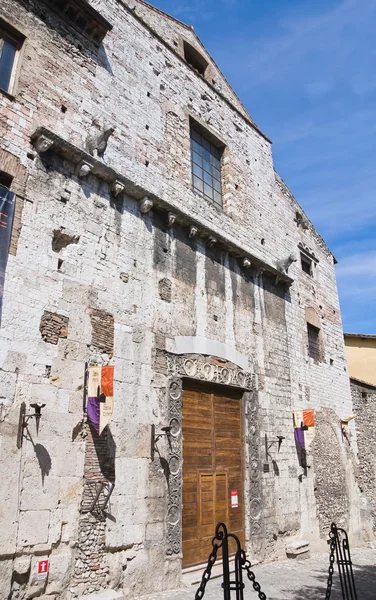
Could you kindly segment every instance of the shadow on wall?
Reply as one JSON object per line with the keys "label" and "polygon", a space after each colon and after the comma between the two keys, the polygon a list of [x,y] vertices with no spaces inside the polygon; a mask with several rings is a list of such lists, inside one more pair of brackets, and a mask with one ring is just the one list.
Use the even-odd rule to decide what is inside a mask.
{"label": "shadow on wall", "polygon": [[31,442],[38,462],[41,473],[42,481],[42,486],[44,486],[45,477],[49,475],[52,467],[52,462],[51,457],[47,449],[43,445],[39,443],[35,443],[31,435],[28,427],[26,427],[28,440]]}
{"label": "shadow on wall", "polygon": [[32,444],[39,464],[39,467],[41,472],[42,480],[42,485],[44,485],[45,476],[48,476],[51,470],[52,464],[51,457],[49,453],[45,447],[38,443],[36,444]]}

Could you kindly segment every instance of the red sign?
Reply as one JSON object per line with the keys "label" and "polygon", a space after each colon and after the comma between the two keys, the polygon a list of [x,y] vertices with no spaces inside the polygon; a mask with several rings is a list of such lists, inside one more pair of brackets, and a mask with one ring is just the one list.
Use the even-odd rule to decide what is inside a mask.
{"label": "red sign", "polygon": [[45,559],[37,562],[37,569],[38,579],[42,579],[46,577],[48,573],[49,567],[49,560]]}
{"label": "red sign", "polygon": [[238,499],[238,490],[231,490],[231,508],[238,508],[239,504]]}

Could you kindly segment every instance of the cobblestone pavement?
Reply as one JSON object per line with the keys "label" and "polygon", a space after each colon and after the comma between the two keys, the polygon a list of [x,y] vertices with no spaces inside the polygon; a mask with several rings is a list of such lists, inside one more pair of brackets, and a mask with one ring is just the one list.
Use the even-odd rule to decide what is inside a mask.
{"label": "cobblestone pavement", "polygon": [[[328,553],[318,553],[312,555],[309,559],[297,561],[289,560],[257,565],[254,570],[257,579],[268,600],[324,600],[327,582],[328,566]],[[352,556],[358,600],[376,600],[376,549],[352,549]],[[183,589],[144,596],[138,600],[193,600],[198,585]],[[222,600],[221,579],[217,579],[209,582],[206,589],[204,600]],[[341,600],[342,598],[337,570],[335,569],[331,600]],[[246,581],[245,600],[257,600],[258,596],[252,587],[251,582]]]}

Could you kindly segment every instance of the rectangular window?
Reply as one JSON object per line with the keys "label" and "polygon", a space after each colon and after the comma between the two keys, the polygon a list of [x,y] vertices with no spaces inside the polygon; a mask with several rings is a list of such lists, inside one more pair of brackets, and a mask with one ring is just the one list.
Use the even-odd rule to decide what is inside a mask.
{"label": "rectangular window", "polygon": [[308,342],[308,355],[316,361],[319,362],[320,358],[320,339],[319,341],[320,333],[320,329],[314,326],[307,322]]}
{"label": "rectangular window", "polygon": [[300,254],[301,260],[301,266],[303,271],[312,277],[313,275],[313,266],[312,261],[309,257],[302,253]]}
{"label": "rectangular window", "polygon": [[222,207],[221,178],[221,150],[215,146],[199,132],[191,127],[191,155],[192,175],[193,189],[210,202]]}
{"label": "rectangular window", "polygon": [[184,53],[184,57],[187,62],[199,73],[203,76],[205,75],[205,72],[208,66],[208,63],[204,57],[192,46],[185,41],[183,43]]}
{"label": "rectangular window", "polygon": [[17,36],[12,32],[0,21],[0,89],[10,93],[14,90],[14,86],[15,75],[19,53],[22,45],[21,37],[17,38]]}

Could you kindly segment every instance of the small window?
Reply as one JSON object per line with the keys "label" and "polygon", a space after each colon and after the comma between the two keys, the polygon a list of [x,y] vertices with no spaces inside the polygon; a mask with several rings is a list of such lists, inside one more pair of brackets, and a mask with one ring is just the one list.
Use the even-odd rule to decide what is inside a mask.
{"label": "small window", "polygon": [[303,271],[312,277],[313,275],[313,265],[312,261],[309,257],[302,253],[300,255],[301,259],[301,263],[302,269]]}
{"label": "small window", "polygon": [[12,31],[0,21],[0,89],[10,93],[13,91],[14,87],[15,75],[19,53],[22,45],[21,37],[17,37],[17,34]]}
{"label": "small window", "polygon": [[206,70],[208,66],[208,63],[203,56],[201,56],[199,52],[191,45],[184,41],[183,43],[184,51],[184,57],[188,64],[189,64],[199,73],[204,76]]}
{"label": "small window", "polygon": [[0,171],[0,185],[9,189],[11,186],[13,180],[12,176],[7,173],[3,171]]}
{"label": "small window", "polygon": [[313,358],[316,362],[320,362],[320,329],[316,327],[309,323],[307,323],[308,341],[308,353],[309,357]]}
{"label": "small window", "polygon": [[221,157],[222,151],[211,143],[206,137],[193,128],[191,128],[191,155],[192,175],[193,189],[210,202],[222,207],[221,176]]}

